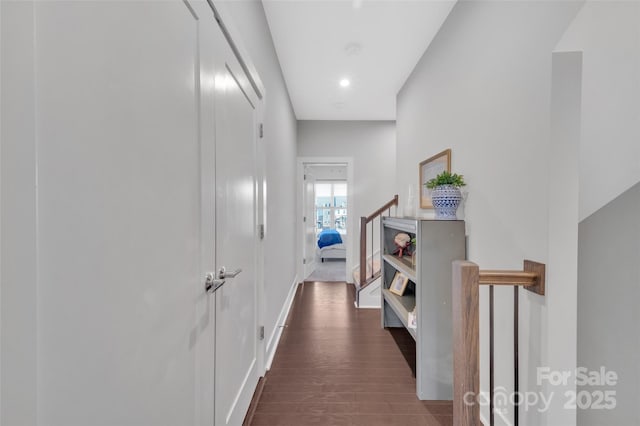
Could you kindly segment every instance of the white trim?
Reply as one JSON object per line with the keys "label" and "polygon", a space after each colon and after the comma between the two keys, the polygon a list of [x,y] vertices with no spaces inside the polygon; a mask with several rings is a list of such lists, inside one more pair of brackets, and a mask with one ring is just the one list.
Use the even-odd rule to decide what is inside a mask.
{"label": "white trim", "polygon": [[[265,296],[265,263],[264,259],[265,245],[265,238],[261,239],[258,233],[258,227],[262,226],[266,236],[266,213],[267,209],[265,193],[266,167],[265,145],[259,134],[259,127],[264,121],[264,99],[259,99],[256,104],[254,116],[255,117],[254,128],[254,151],[255,155],[254,174],[255,206],[254,229],[255,235],[255,252],[256,256],[255,260],[256,282],[256,303],[255,310],[257,323],[255,327],[265,324],[266,301]],[[265,364],[265,341],[258,336],[257,345],[257,360],[258,376],[262,376],[266,373]]]}
{"label": "white trim", "polygon": [[265,370],[269,370],[273,361],[282,333],[282,331],[291,308],[297,288],[299,284],[297,275],[296,275],[291,286],[289,293],[280,313],[277,321],[269,339],[266,347],[265,366],[264,364]]}
{"label": "white trim", "polygon": [[[359,235],[359,229],[356,229],[356,223],[353,213],[355,211],[354,192],[354,157],[297,157],[297,179],[298,185],[297,194],[297,220],[296,218],[298,232],[297,237],[297,265],[296,269],[298,276],[304,277],[303,259],[304,229],[303,217],[304,213],[303,199],[302,195],[304,190],[304,165],[317,163],[328,164],[343,164],[347,166],[347,194],[348,204],[347,227],[347,235]],[[353,283],[353,279],[351,271],[356,257],[353,248],[355,240],[350,239],[346,249],[346,266],[345,281],[348,283]]]}
{"label": "white trim", "polygon": [[380,309],[382,301],[381,290],[382,277],[378,277],[377,279],[372,282],[367,286],[361,290],[358,296],[358,300],[359,306],[356,306],[356,308],[361,309]]}
{"label": "white trim", "polygon": [[227,1],[222,0],[206,0],[213,12],[215,18],[218,22],[222,31],[234,54],[238,60],[252,87],[259,99],[263,99],[265,95],[265,87],[243,41],[241,33],[235,25],[232,18],[232,14],[228,9]]}
{"label": "white trim", "polygon": [[[244,396],[246,401],[246,389],[250,379],[256,366],[256,360],[254,360],[251,365],[245,376],[243,381],[226,416],[226,424],[229,424],[231,419],[233,415],[237,413],[236,408],[240,402],[240,398]],[[254,389],[251,392],[246,403],[245,402],[246,407],[244,407],[242,417],[246,416],[250,402],[254,392],[255,388],[255,383],[253,386]]]}

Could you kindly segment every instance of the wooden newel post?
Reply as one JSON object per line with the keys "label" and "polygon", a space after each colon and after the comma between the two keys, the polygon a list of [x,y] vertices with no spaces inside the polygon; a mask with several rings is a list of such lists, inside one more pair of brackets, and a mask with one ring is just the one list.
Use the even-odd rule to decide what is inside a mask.
{"label": "wooden newel post", "polygon": [[479,267],[475,263],[457,260],[453,262],[452,281],[453,346],[453,369],[454,373],[453,390],[453,426],[472,426],[481,425],[480,416],[480,407],[478,403],[479,388]]}

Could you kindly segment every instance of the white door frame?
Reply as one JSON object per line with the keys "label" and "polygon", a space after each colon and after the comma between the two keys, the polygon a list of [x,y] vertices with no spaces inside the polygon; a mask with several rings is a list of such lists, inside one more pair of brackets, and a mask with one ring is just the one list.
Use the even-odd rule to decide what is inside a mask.
{"label": "white door frame", "polygon": [[354,197],[354,187],[353,183],[354,177],[354,162],[353,157],[297,157],[297,192],[298,196],[296,218],[298,232],[297,235],[297,258],[296,265],[297,275],[304,280],[303,249],[305,232],[303,219],[304,215],[304,167],[308,164],[327,164],[346,165],[347,169],[347,203],[348,207],[347,228],[348,243],[346,250],[346,272],[345,281],[353,283],[352,270],[354,266],[356,241],[355,234],[360,232],[356,228],[357,223],[352,213],[355,211]]}
{"label": "white door frame", "polygon": [[[264,286],[264,244],[266,236],[267,211],[266,200],[266,151],[264,134],[261,127],[264,122],[264,98],[260,98],[256,103],[255,108],[255,115],[258,128],[256,132],[255,145],[255,170],[254,183],[256,187],[255,194],[256,217],[255,222],[257,227],[256,250],[256,263],[255,268],[257,292],[256,299],[256,315],[258,326],[264,327],[265,310],[266,304]],[[257,367],[259,376],[263,377],[266,372],[266,340],[264,336],[258,342],[258,350]]]}
{"label": "white door frame", "polygon": [[[303,273],[302,278],[304,279],[310,275],[316,268],[316,254],[315,243],[310,249],[309,244],[309,233],[312,222],[313,224],[313,235],[316,231],[316,221],[311,219],[316,217],[315,208],[315,178],[307,165],[303,165],[303,189],[302,197],[303,213],[303,248],[302,252],[303,258]],[[309,211],[310,203],[313,203],[313,207],[312,211]],[[313,196],[313,201],[308,198]],[[310,186],[312,186],[311,193],[310,192]]]}

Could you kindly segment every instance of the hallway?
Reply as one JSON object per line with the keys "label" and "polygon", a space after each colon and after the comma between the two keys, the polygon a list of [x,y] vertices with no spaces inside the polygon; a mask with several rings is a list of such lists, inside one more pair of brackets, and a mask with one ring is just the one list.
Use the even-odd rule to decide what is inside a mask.
{"label": "hallway", "polygon": [[346,263],[344,259],[325,259],[324,262],[317,261],[314,271],[304,280],[308,282],[318,281],[325,282],[344,282],[346,275]]}
{"label": "hallway", "polygon": [[264,377],[264,387],[254,414],[248,423],[252,426],[357,425],[377,426],[452,425],[451,402],[418,401],[415,392],[415,380],[412,370],[415,365],[415,343],[404,329],[383,330],[380,326],[380,311],[376,309],[355,309],[353,303],[353,287],[344,283],[305,282],[299,286],[289,317],[271,368]]}

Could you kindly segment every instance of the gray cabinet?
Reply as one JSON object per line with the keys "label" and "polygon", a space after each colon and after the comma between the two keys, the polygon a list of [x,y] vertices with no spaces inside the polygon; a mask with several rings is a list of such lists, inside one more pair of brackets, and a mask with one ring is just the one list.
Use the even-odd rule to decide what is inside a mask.
{"label": "gray cabinet", "polygon": [[[416,371],[417,397],[422,400],[451,400],[453,377],[451,292],[452,260],[466,259],[464,221],[420,220],[421,219],[386,217],[381,223],[382,291],[381,315],[383,327],[405,327],[416,341]],[[414,255],[397,256],[394,238],[402,232],[415,239]],[[397,273],[401,273],[408,278],[408,283],[402,295],[395,294],[390,290]],[[416,328],[409,327],[408,316],[415,306]]]}

